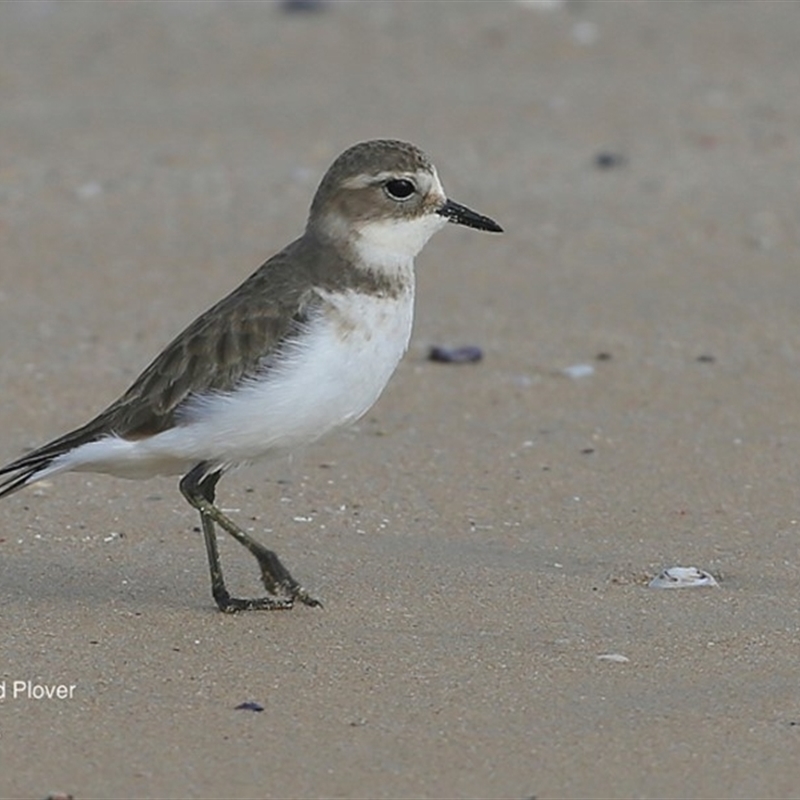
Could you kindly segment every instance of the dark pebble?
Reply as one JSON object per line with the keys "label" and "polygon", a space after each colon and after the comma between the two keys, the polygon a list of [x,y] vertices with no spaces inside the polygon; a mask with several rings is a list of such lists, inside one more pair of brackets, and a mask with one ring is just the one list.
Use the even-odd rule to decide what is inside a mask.
{"label": "dark pebble", "polygon": [[235,710],[246,710],[256,712],[264,712],[264,707],[259,704],[255,702],[250,701],[246,701],[235,707]]}
{"label": "dark pebble", "polygon": [[716,357],[712,355],[708,354],[704,354],[699,356],[698,356],[696,360],[701,363],[713,363],[716,361]]}
{"label": "dark pebble", "polygon": [[441,363],[472,363],[480,361],[483,357],[483,353],[480,347],[474,346],[466,346],[451,348],[433,345],[429,348],[428,360]]}
{"label": "dark pebble", "polygon": [[323,10],[324,6],[324,0],[282,0],[281,9],[287,12],[315,12]]}
{"label": "dark pebble", "polygon": [[622,154],[604,151],[597,154],[594,159],[594,164],[596,168],[605,170],[617,168],[626,164],[626,158]]}

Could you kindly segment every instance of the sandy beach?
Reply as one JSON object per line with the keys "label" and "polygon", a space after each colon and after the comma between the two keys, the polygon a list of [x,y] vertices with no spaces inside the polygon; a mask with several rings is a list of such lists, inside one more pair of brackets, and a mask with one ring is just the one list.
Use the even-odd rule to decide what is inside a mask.
{"label": "sandy beach", "polygon": [[[277,3],[97,3],[33,1],[0,6],[0,463],[83,423],[117,397],[173,335],[301,232],[316,184],[336,154],[357,141],[384,136],[412,141],[430,153],[450,197],[498,220],[507,232],[493,237],[449,226],[419,256],[416,326],[409,353],[376,406],[355,426],[285,460],[238,471],[220,484],[219,503],[280,556],[325,608],[223,615],[213,605],[199,521],[170,478],[136,482],[84,474],[62,475],[0,501],[0,798],[43,798],[53,791],[88,798],[780,798],[800,793],[800,499],[800,227],[798,217],[800,2],[330,2],[308,12]],[[227,539],[220,544],[228,582],[242,596],[259,593],[253,560]],[[677,565],[708,570],[718,587],[670,591],[647,588],[660,569]],[[433,345],[478,345],[485,355],[478,364],[446,365],[426,360]]]}

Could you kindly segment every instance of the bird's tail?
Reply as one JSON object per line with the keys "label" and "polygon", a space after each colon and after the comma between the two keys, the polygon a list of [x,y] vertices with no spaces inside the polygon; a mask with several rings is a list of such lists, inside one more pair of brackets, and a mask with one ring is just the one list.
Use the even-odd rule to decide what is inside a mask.
{"label": "bird's tail", "polygon": [[0,498],[7,496],[30,484],[49,476],[72,468],[62,457],[78,446],[99,439],[102,433],[102,417],[98,417],[87,424],[60,437],[0,468]]}
{"label": "bird's tail", "polygon": [[14,462],[0,469],[0,475],[5,475],[0,480],[0,498],[4,497],[13,493],[27,485],[37,481],[52,463],[52,459],[43,459],[39,462],[32,462],[26,466],[19,465],[19,462]]}

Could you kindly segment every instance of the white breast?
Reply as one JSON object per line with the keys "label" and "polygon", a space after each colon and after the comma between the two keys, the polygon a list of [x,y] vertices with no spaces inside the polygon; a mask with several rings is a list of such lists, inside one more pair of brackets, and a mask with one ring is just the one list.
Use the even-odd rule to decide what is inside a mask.
{"label": "white breast", "polygon": [[414,291],[413,274],[409,265],[406,287],[398,297],[382,297],[350,291],[343,293],[318,293],[322,301],[319,312],[261,378],[251,380],[231,392],[195,396],[186,405],[179,425],[153,436],[132,441],[112,436],[79,446],[55,460],[39,477],[67,470],[102,472],[122,477],[140,478],[184,472],[203,460],[224,467],[277,455],[314,441],[331,430],[357,420],[375,403],[408,346],[412,326]]}
{"label": "white breast", "polygon": [[[320,294],[324,301],[318,316],[311,320],[305,333],[297,338],[262,378],[251,380],[233,392],[199,396],[188,403],[182,425],[147,439],[131,443],[141,455],[140,468],[179,460],[168,471],[179,471],[200,460],[228,465],[255,460],[308,444],[333,429],[352,422],[362,416],[378,398],[408,346],[412,326],[414,289],[411,282],[399,297],[387,298],[353,292]],[[165,472],[163,464],[156,471]]]}

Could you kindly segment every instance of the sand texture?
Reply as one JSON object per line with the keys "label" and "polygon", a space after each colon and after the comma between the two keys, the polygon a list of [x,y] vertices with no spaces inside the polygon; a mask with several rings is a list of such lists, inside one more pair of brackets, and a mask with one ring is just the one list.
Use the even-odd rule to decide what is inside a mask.
{"label": "sand texture", "polygon": [[[84,422],[116,397],[175,333],[301,232],[314,187],[334,156],[355,141],[384,136],[412,140],[432,155],[450,197],[498,220],[507,231],[499,238],[452,226],[433,239],[418,260],[418,313],[410,351],[380,401],[357,426],[286,460],[241,471],[222,481],[219,502],[274,550],[326,608],[222,616],[212,602],[199,522],[171,479],[132,482],[85,474],[60,476],[0,503],[0,798],[42,798],[55,790],[86,798],[678,798],[791,797],[800,792],[800,498],[799,2],[338,2],[309,13],[270,3],[78,3],[38,1],[0,4],[0,461]],[[673,564],[709,570],[719,587],[670,591],[647,589],[647,580]],[[220,544],[227,578],[239,595],[259,593],[254,560],[227,539]],[[425,358],[431,344],[481,346],[481,362],[447,366]]]}

